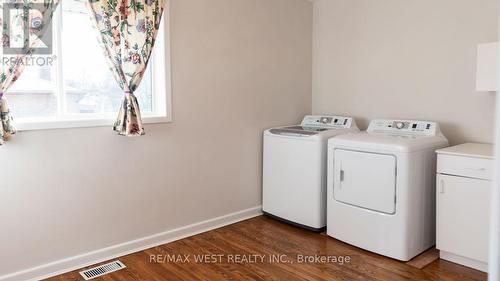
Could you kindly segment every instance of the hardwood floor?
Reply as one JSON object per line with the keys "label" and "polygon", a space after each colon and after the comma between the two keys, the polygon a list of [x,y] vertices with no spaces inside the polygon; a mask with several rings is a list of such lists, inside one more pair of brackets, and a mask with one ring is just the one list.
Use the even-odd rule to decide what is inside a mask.
{"label": "hardwood floor", "polygon": [[[120,280],[287,280],[381,280],[385,281],[412,280],[436,280],[445,281],[474,280],[487,280],[487,274],[445,261],[436,260],[421,270],[401,262],[380,256],[357,248],[341,242],[325,235],[313,233],[290,226],[263,216],[256,218],[133,254],[119,258],[128,268],[94,279],[103,281]],[[330,262],[312,261],[301,264],[299,255],[307,255],[336,256],[350,257],[350,262],[335,263],[332,256]],[[83,280],[77,271],[47,279],[52,281],[65,280]],[[195,258],[205,254],[213,254],[216,260],[222,260],[213,263],[196,261]],[[279,257],[279,254],[283,258],[282,262],[270,262],[269,257]],[[165,260],[168,256],[177,258],[177,262]],[[264,255],[263,262],[259,257],[253,255]]]}

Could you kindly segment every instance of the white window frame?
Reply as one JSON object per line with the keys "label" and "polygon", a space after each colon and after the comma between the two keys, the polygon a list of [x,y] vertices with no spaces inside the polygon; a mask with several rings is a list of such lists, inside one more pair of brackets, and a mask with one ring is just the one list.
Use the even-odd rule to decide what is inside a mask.
{"label": "white window frame", "polygon": [[[162,22],[164,28],[159,31],[152,56],[153,83],[152,88],[153,93],[152,98],[153,113],[141,113],[143,124],[166,123],[172,122],[172,107],[170,49],[170,20],[169,9],[165,9]],[[64,94],[57,97],[57,101],[58,115],[50,117],[16,118],[14,123],[18,131],[73,128],[96,127],[111,127],[117,119],[118,112],[107,114],[92,114],[88,117],[83,114],[71,114],[59,115],[65,102],[64,98]],[[58,16],[54,18],[56,24],[60,24],[62,9],[58,8],[56,12]],[[61,36],[61,28],[56,28],[54,35],[54,40],[60,40]],[[62,94],[62,89],[57,89],[58,94]],[[162,39],[164,40],[163,44],[158,44]],[[56,63],[61,64],[60,60],[56,60]],[[165,64],[161,68],[161,62]],[[62,69],[59,64],[58,70]],[[56,75],[61,75],[57,72]]]}

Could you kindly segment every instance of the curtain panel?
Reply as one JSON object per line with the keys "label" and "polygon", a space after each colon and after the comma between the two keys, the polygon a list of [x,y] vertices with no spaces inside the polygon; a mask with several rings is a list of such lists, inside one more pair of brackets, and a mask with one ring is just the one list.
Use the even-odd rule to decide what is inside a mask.
{"label": "curtain panel", "polygon": [[115,79],[124,92],[124,99],[119,111],[118,117],[114,125],[114,129],[118,134],[126,136],[136,136],[145,135],[138,102],[134,92],[138,87],[146,70],[160,25],[161,20],[166,0],[88,0],[88,6],[91,13],[91,18],[98,33],[98,38],[102,46],[109,65]]}
{"label": "curtain panel", "polygon": [[[2,41],[0,57],[0,145],[10,138],[16,131],[5,94],[8,89],[19,77],[26,66],[26,58],[35,54],[38,47],[41,47],[41,40],[37,39],[42,37],[51,24],[53,13],[59,4],[59,0],[14,0],[12,1],[0,1],[0,21],[2,28]],[[20,40],[21,48],[11,48],[13,42]],[[12,30],[23,31],[26,36],[21,36]],[[10,15],[8,19],[3,18],[4,14]],[[9,9],[9,13],[3,13],[5,9]]]}

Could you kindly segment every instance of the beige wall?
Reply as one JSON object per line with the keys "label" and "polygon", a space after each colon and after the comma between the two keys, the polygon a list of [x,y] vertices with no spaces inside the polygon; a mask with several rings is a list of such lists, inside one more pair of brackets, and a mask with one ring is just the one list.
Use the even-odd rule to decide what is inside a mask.
{"label": "beige wall", "polygon": [[494,94],[475,92],[475,74],[476,44],[484,42],[496,41],[498,37],[498,0],[467,1],[445,0],[404,1],[396,0],[375,1],[371,0],[319,0],[315,2],[314,13],[313,92],[313,112],[354,115],[364,130],[370,118],[396,118],[434,120],[440,123],[446,136],[455,144],[466,141],[493,142]]}
{"label": "beige wall", "polygon": [[173,122],[168,124],[146,125],[146,137],[130,138],[116,136],[109,127],[22,132],[0,149],[0,276],[117,244],[260,205],[261,201],[261,133],[267,127],[297,122],[311,110],[312,3],[301,0],[171,0],[171,37],[173,104]]}

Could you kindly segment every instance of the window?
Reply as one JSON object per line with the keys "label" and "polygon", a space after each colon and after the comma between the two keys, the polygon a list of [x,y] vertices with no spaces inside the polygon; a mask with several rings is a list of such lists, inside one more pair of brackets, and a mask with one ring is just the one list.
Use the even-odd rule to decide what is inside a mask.
{"label": "window", "polygon": [[[33,63],[26,67],[18,81],[12,85],[7,94],[12,114],[19,129],[32,129],[102,125],[111,126],[117,115],[119,106],[123,99],[123,92],[114,79],[110,70],[102,49],[97,40],[97,35],[90,20],[85,0],[65,0],[60,2],[53,18],[53,33],[52,46],[53,54],[44,56],[41,64]],[[139,87],[135,93],[139,102],[143,118],[145,123],[169,121],[169,104],[170,100],[169,69],[167,62],[168,55],[163,24],[156,41],[154,50],[144,77]],[[163,21],[167,19],[165,14]]]}

